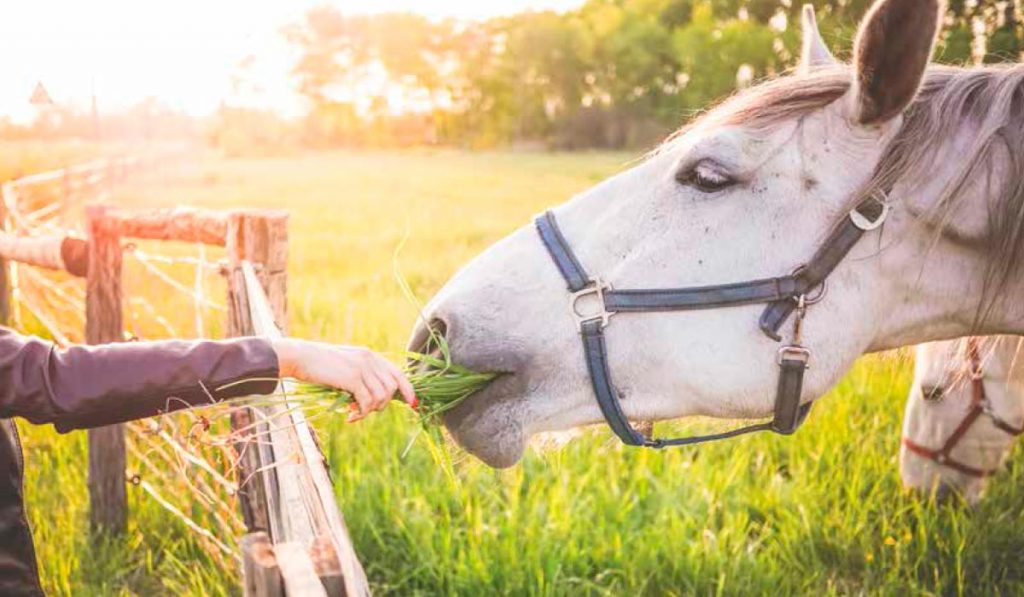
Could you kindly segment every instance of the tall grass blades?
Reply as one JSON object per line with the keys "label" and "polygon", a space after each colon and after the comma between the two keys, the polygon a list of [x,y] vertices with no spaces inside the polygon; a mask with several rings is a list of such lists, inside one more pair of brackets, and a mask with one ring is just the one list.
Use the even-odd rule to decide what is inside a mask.
{"label": "tall grass blades", "polygon": [[[434,334],[431,341],[440,356],[411,352],[407,354],[407,375],[419,402],[415,408],[423,427],[438,423],[440,415],[456,406],[491,382],[499,374],[476,372],[453,362],[446,342],[442,336]],[[329,412],[338,413],[346,411],[355,400],[350,392],[322,385],[301,383],[296,385],[294,390],[285,397],[291,405],[306,405],[324,408]],[[401,399],[396,393],[395,399]]]}

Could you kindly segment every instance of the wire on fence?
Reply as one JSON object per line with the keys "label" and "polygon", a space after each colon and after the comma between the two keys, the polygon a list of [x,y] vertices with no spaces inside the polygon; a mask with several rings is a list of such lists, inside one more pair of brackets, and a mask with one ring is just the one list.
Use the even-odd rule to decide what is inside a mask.
{"label": "wire on fence", "polygon": [[[94,272],[89,274],[89,294],[84,281],[67,273],[86,274],[85,258],[91,271],[103,256],[111,258],[118,277],[112,277],[117,315],[98,341],[179,337],[178,330],[194,326],[196,337],[208,337],[219,325],[210,318],[228,312],[229,333],[273,336],[281,333],[275,324],[275,313],[283,318],[287,238],[286,213],[219,213],[189,208],[128,214],[89,209],[92,256],[81,241],[71,241],[65,234],[67,210],[91,188],[94,197],[109,186],[103,178],[110,162],[105,169],[92,165],[28,177],[1,185],[2,198],[15,238],[0,233],[0,255],[50,269],[13,265],[10,277],[16,326],[24,330],[23,308],[35,325],[64,346],[78,337],[87,304],[92,308]],[[279,399],[228,402],[182,411],[152,421],[127,424],[133,483],[180,524],[215,563],[248,557],[237,549],[236,539],[244,530],[254,531],[247,509],[244,522],[238,513],[239,497],[253,490],[263,496],[268,530],[286,589],[317,588],[316,593],[369,595],[368,584],[335,501],[333,487],[310,422],[330,411],[304,412],[302,403],[289,403],[290,384],[281,385]],[[120,243],[119,236],[194,243],[191,254],[167,255]],[[35,186],[62,183],[61,205],[32,200]],[[273,307],[256,274],[259,267],[245,260],[261,254],[266,267],[260,270],[275,301]],[[210,287],[227,284],[230,289],[228,307],[210,299]],[[231,266],[209,254],[206,244],[228,248]],[[260,576],[269,591],[280,581],[272,574]],[[95,236],[108,233],[103,225],[115,228],[104,245]],[[110,444],[98,443],[97,455]],[[245,545],[258,543],[255,533]]]}
{"label": "wire on fence", "polygon": [[[218,433],[230,434],[227,420],[231,407],[211,407],[201,412],[188,411],[128,425],[132,480],[153,502],[182,524],[211,558],[233,570],[239,556],[235,541],[245,530],[237,509],[238,482],[232,479],[236,472],[235,457]],[[104,186],[103,172],[110,165],[105,161],[32,176],[0,184],[0,194],[13,234],[0,232],[0,255],[11,259],[12,322],[20,330],[42,332],[64,347],[82,339],[85,308],[85,281],[66,274],[60,246],[68,228],[61,222],[69,205],[59,201],[35,201],[34,192],[47,199],[40,186],[66,183],[69,177],[75,180],[74,194],[84,199],[89,187]],[[187,312],[200,338],[213,326],[206,319],[227,309],[206,296],[213,277],[219,280],[223,266],[208,260],[205,247],[191,255],[171,256],[137,250],[129,252],[139,266],[125,282],[126,337],[157,339],[179,337],[173,313]],[[138,276],[148,276],[151,282],[142,282]],[[173,289],[171,294],[159,291],[163,288]],[[44,269],[18,263],[33,263]]]}

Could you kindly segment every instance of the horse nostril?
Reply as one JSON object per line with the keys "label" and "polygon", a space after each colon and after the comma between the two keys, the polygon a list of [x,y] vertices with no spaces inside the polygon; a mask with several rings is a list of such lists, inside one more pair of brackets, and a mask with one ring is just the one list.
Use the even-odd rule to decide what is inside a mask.
{"label": "horse nostril", "polygon": [[448,325],[446,321],[438,317],[434,317],[429,324],[429,328],[433,330],[436,335],[441,337],[447,339]]}
{"label": "horse nostril", "polygon": [[444,320],[438,317],[433,317],[429,319],[429,323],[424,323],[423,318],[418,321],[407,344],[407,350],[411,352],[426,353],[437,350],[436,341],[432,341],[436,337],[446,338],[448,331],[448,325]]}

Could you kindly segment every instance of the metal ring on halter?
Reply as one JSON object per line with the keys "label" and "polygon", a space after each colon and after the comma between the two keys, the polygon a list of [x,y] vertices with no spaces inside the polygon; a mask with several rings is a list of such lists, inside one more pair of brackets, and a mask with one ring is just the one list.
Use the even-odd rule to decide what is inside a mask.
{"label": "metal ring on halter", "polygon": [[[595,278],[588,286],[570,295],[570,305],[572,313],[576,319],[578,328],[582,331],[583,324],[589,321],[600,321],[602,328],[607,327],[614,312],[607,309],[605,305],[604,292],[611,289],[611,285],[606,283],[599,278]],[[589,312],[582,312],[579,304],[585,297],[593,297],[596,303],[595,308]]]}
{"label": "metal ring on halter", "polygon": [[[796,301],[803,301],[803,306],[807,306],[815,304],[821,301],[827,295],[827,281],[824,280],[816,287],[817,291],[811,294],[806,294],[793,297]],[[794,269],[791,274],[792,277],[797,277],[805,268],[804,264]]]}
{"label": "metal ring on halter", "polygon": [[872,197],[876,202],[882,206],[882,210],[874,220],[870,220],[863,214],[855,208],[850,211],[848,216],[853,224],[861,230],[866,232],[874,230],[880,227],[886,220],[891,209],[891,204],[887,193],[879,189]]}

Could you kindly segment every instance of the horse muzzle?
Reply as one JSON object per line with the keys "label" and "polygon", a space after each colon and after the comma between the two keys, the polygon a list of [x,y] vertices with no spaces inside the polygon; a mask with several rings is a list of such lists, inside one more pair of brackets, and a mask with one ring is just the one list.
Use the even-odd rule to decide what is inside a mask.
{"label": "horse muzzle", "polygon": [[524,432],[526,409],[526,383],[522,375],[525,360],[522,346],[504,337],[495,336],[478,329],[468,328],[460,316],[439,308],[416,325],[408,344],[408,350],[418,352],[429,350],[431,333],[445,336],[453,362],[477,371],[497,372],[503,374],[487,386],[441,416],[444,425],[455,442],[488,465],[495,468],[505,468],[516,464],[523,454],[528,438]]}

